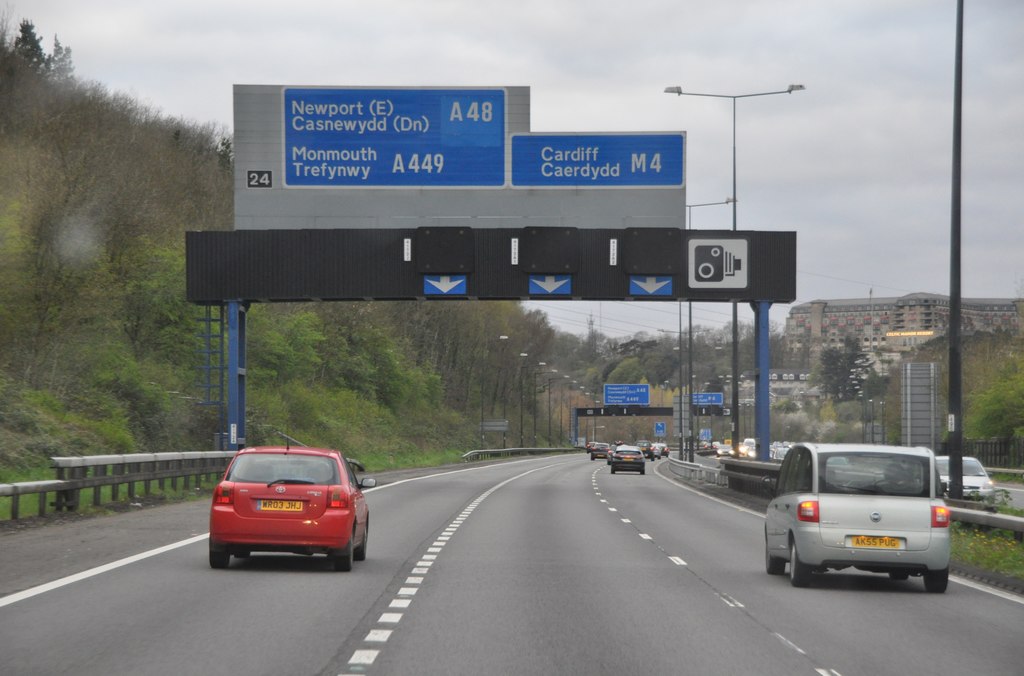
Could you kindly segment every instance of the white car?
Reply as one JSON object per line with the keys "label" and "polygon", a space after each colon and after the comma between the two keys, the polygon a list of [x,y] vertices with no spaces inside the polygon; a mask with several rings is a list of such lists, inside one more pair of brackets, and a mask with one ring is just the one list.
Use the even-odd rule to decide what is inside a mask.
{"label": "white car", "polygon": [[788,562],[792,586],[807,587],[815,574],[851,567],[870,572],[887,573],[892,580],[904,580],[911,576],[922,576],[927,592],[942,593],[947,589],[950,554],[950,510],[942,499],[935,457],[930,449],[873,445],[800,443],[792,446],[780,468],[773,499],[768,504],[765,527],[765,564],[768,575],[784,575]]}
{"label": "white car", "polygon": [[[973,457],[962,457],[962,474],[963,494],[964,498],[979,497],[984,498],[991,497],[995,492],[995,485],[978,459]],[[936,463],[941,481],[945,483],[948,491],[948,486],[950,481],[949,462],[949,456],[937,456]]]}
{"label": "white car", "polygon": [[757,459],[757,443],[755,438],[745,438],[738,448],[738,457],[744,458]]}

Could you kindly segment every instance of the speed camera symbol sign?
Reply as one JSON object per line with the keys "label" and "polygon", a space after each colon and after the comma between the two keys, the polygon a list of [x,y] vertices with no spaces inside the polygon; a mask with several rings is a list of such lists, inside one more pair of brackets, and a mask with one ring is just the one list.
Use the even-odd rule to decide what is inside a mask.
{"label": "speed camera symbol sign", "polygon": [[694,288],[723,289],[739,289],[748,287],[748,242],[744,239],[691,239],[689,243],[689,287]]}

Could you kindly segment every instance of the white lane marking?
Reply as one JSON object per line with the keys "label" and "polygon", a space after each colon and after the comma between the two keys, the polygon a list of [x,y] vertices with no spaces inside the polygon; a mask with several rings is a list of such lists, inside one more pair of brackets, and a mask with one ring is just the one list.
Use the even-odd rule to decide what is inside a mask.
{"label": "white lane marking", "polygon": [[95,576],[163,553],[199,542],[208,538],[208,532],[184,540],[128,557],[25,590],[0,598],[0,607],[6,606]]}
{"label": "white lane marking", "polygon": [[[786,645],[797,652],[802,655],[806,655],[806,652],[798,646],[780,634],[774,633],[777,638]],[[821,673],[823,672],[820,670],[815,670]]]}
{"label": "white lane marking", "polygon": [[[1019,604],[1024,606],[1024,597],[959,576],[950,574],[950,581]],[[764,514],[728,502],[689,487],[669,477],[663,476],[660,471],[655,471],[655,475],[672,485],[722,505],[754,516],[764,520]]]}
{"label": "white lane marking", "polygon": [[706,494],[689,487],[668,477],[664,476],[661,472],[656,470],[655,475],[674,486],[678,487],[727,507],[764,519],[766,515],[746,508]]}
{"label": "white lane marking", "polygon": [[632,519],[624,518],[620,520],[625,524],[629,524],[632,523],[631,520]]}
{"label": "white lane marking", "polygon": [[[363,494],[389,489],[406,483],[431,479],[461,473],[478,471],[531,462],[535,462],[537,458],[529,458],[521,460],[509,461],[498,464],[454,470],[432,474],[409,478],[370,488],[363,489]],[[555,466],[546,464],[545,468]],[[575,459],[574,459],[561,463],[565,464]]]}
{"label": "white lane marking", "polygon": [[727,594],[719,592],[718,595],[723,602],[730,607],[739,608],[745,607],[742,603]]}
{"label": "white lane marking", "polygon": [[651,540],[653,539],[651,535],[644,533],[639,533],[639,537],[645,540]]}
{"label": "white lane marking", "polygon": [[414,574],[421,575],[425,574],[429,572],[429,568],[423,567],[415,567],[410,571]]}
{"label": "white lane marking", "polygon": [[[472,513],[473,509],[498,489],[512,481],[535,471],[546,469],[556,465],[549,465],[531,470],[510,478],[494,486],[479,496],[462,514],[445,532],[450,533]],[[437,539],[427,551],[432,553],[423,554],[421,559],[413,569],[413,573],[426,574],[445,544],[449,537]],[[377,650],[364,650],[356,650],[348,664],[357,667],[352,671],[363,671],[365,666],[372,665],[379,654]],[[411,603],[411,597],[416,595],[420,588],[416,586],[409,586],[398,589],[397,596],[405,598],[395,598],[390,601],[389,608],[408,608]],[[363,640],[367,643],[386,643],[392,634],[392,629],[372,629]],[[402,617],[402,613],[382,613],[379,623],[397,624]],[[423,583],[424,577],[407,577],[406,585],[418,585]]]}
{"label": "white lane marking", "polygon": [[608,510],[611,512],[615,512],[619,511],[617,509],[613,507],[609,507]]}
{"label": "white lane marking", "polygon": [[348,665],[372,665],[380,651],[376,650],[356,650],[353,654],[349,661]]}
{"label": "white lane marking", "polygon": [[671,561],[675,564],[679,566],[686,566],[687,564],[683,559],[677,556],[670,556],[669,559]]}
{"label": "white lane marking", "polygon": [[[0,598],[0,608],[7,606],[116,569],[130,564],[208,539],[209,533],[204,533],[199,535],[134,555],[15,593]],[[389,488],[410,482],[461,473],[536,461],[535,457],[522,460],[512,461],[501,464],[455,470],[406,479],[363,490],[364,494]],[[546,469],[563,463],[554,463],[527,471],[495,486],[491,491],[495,490],[512,480],[541,469]],[[429,566],[429,563],[420,562],[419,566]],[[456,519],[456,524],[462,522]]]}
{"label": "white lane marking", "polygon": [[985,592],[1019,604],[1024,605],[1024,597],[992,587],[983,584],[969,579],[958,576],[950,575],[949,581],[977,590]]}

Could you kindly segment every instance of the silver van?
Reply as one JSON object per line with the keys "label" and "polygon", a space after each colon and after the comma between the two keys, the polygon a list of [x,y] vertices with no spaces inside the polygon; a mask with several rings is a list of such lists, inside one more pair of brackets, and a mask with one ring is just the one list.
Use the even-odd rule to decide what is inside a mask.
{"label": "silver van", "polygon": [[927,592],[942,593],[947,589],[950,552],[950,511],[943,500],[934,454],[929,449],[874,445],[794,443],[783,461],[766,514],[765,535],[765,570],[772,575],[784,575],[788,561],[792,586],[808,587],[814,574],[849,568],[887,574],[895,581],[921,575]]}

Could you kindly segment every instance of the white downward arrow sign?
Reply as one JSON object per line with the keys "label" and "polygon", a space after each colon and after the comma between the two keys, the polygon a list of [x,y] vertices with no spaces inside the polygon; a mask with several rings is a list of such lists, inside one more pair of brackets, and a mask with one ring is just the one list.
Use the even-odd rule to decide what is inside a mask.
{"label": "white downward arrow sign", "polygon": [[534,283],[548,293],[554,293],[557,289],[565,284],[569,281],[568,278],[558,279],[554,276],[547,276],[542,280],[534,280]]}
{"label": "white downward arrow sign", "polygon": [[656,277],[647,277],[644,282],[637,281],[635,284],[649,294],[653,294],[660,289],[669,283],[670,280],[658,281]]}
{"label": "white downward arrow sign", "polygon": [[464,281],[462,277],[459,277],[453,280],[449,275],[443,275],[438,280],[428,279],[427,280],[430,284],[434,286],[445,295]]}

